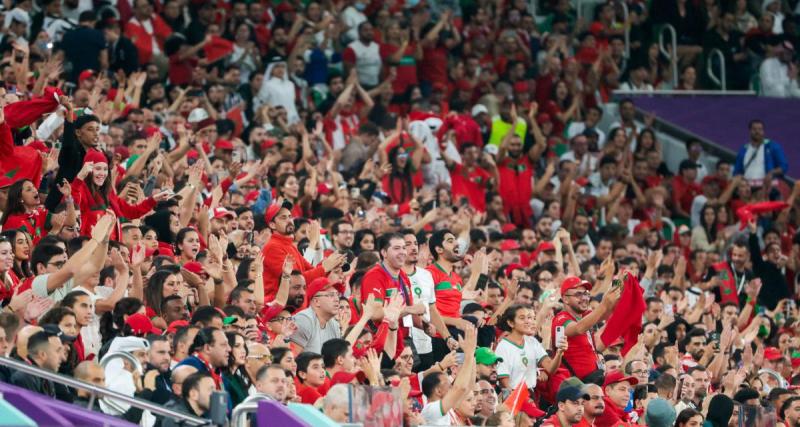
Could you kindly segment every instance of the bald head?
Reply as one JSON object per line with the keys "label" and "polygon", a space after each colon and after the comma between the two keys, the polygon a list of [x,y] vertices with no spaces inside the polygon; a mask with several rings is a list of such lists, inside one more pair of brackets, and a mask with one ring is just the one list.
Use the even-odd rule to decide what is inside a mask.
{"label": "bald head", "polygon": [[171,376],[172,388],[173,393],[177,396],[182,396],[182,385],[186,378],[193,374],[197,372],[197,369],[192,366],[186,365],[181,365],[172,370]]}
{"label": "bald head", "polygon": [[87,360],[78,364],[74,371],[74,375],[76,379],[90,383],[98,386],[105,387],[105,370],[96,362]]}
{"label": "bald head", "polygon": [[28,357],[28,341],[30,337],[34,334],[43,330],[44,329],[38,326],[27,325],[22,328],[17,332],[16,339],[16,343],[17,353],[20,358],[25,359]]}

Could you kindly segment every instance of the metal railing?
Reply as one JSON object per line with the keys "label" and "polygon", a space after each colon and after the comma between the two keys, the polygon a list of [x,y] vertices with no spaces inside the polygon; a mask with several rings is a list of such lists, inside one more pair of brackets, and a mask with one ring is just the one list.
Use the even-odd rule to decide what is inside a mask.
{"label": "metal railing", "polygon": [[212,425],[210,420],[205,419],[170,410],[151,402],[128,396],[118,392],[45,370],[8,358],[0,357],[0,366],[4,366],[14,370],[21,371],[38,378],[47,380],[73,388],[88,391],[91,395],[89,409],[92,405],[97,397],[106,397],[115,399],[130,405],[136,408],[148,411],[155,415],[158,415],[178,420],[180,424],[191,426],[203,426]]}
{"label": "metal railing", "polygon": [[658,89],[651,91],[632,90],[620,89],[614,89],[612,93],[615,96],[709,96],[754,96],[758,94],[754,91],[750,90],[729,90],[724,92],[717,90],[666,90]]}
{"label": "metal railing", "polygon": [[628,58],[630,57],[630,34],[629,13],[629,9],[627,3],[623,0],[620,4],[622,8],[623,12],[624,37],[625,51],[625,57]]}
{"label": "metal railing", "polygon": [[[726,92],[726,67],[725,58],[721,50],[717,48],[711,50],[708,58],[707,59],[707,73],[709,77],[714,83],[720,87],[723,92]],[[714,72],[713,68],[714,58],[717,57],[720,65],[720,76],[718,77]]]}
{"label": "metal railing", "polygon": [[[658,45],[661,53],[670,59],[672,71],[672,80],[674,89],[678,87],[678,68],[677,45],[677,37],[675,28],[670,24],[664,24],[659,33],[659,41]],[[669,32],[671,39],[671,51],[666,47],[664,39],[665,32]]]}
{"label": "metal railing", "polygon": [[269,400],[274,400],[268,395],[261,393],[257,393],[249,396],[245,399],[233,409],[231,417],[230,427],[247,427],[247,415],[256,412],[260,401]]}

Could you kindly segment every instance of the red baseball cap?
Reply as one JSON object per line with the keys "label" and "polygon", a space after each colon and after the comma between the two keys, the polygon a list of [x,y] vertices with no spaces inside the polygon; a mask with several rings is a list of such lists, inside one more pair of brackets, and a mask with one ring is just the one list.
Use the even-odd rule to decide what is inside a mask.
{"label": "red baseball cap", "polygon": [[529,401],[527,401],[521,406],[520,410],[531,418],[540,418],[547,414],[535,405]]}
{"label": "red baseball cap", "polygon": [[563,297],[568,290],[583,287],[588,290],[592,290],[592,284],[585,280],[583,280],[576,276],[567,276],[562,283],[560,289],[560,293]]}
{"label": "red baseball cap", "polygon": [[612,370],[606,374],[604,382],[603,387],[613,384],[621,382],[629,382],[632,386],[638,384],[638,380],[632,376],[625,376],[621,371],[617,370]]}
{"label": "red baseball cap", "polygon": [[343,293],[345,289],[343,284],[340,282],[331,282],[328,278],[324,277],[320,277],[315,279],[308,285],[306,293],[306,297],[309,302],[316,294],[329,288],[335,288],[339,293]]}
{"label": "red baseball cap", "polygon": [[505,272],[506,277],[511,277],[512,271],[520,269],[524,270],[524,266],[518,263],[511,263],[506,267]]}
{"label": "red baseball cap", "polygon": [[543,241],[536,248],[537,252],[551,251],[555,251],[555,247],[552,242],[548,241]]}
{"label": "red baseball cap", "polygon": [[783,356],[781,352],[778,348],[774,347],[766,347],[764,350],[764,359],[770,361],[779,360],[783,358]]}
{"label": "red baseball cap", "polygon": [[286,209],[291,212],[293,206],[289,201],[284,201],[282,204],[274,203],[270,205],[266,211],[265,216],[266,223],[271,222],[275,218],[281,209]]}
{"label": "red baseball cap", "polygon": [[131,315],[124,322],[130,327],[133,334],[139,336],[149,334],[162,334],[162,330],[158,328],[154,327],[150,319],[146,315],[139,313]]}
{"label": "red baseball cap", "polygon": [[520,247],[519,243],[515,240],[510,239],[506,239],[501,243],[500,248],[503,251],[519,250],[521,248]]}
{"label": "red baseball cap", "polygon": [[186,320],[175,320],[169,324],[165,332],[168,333],[176,333],[178,330],[189,326],[191,324]]}
{"label": "red baseball cap", "polygon": [[218,207],[212,210],[212,218],[214,219],[218,219],[226,217],[228,217],[232,219],[236,217],[235,216],[234,213],[223,207]]}
{"label": "red baseball cap", "polygon": [[95,77],[95,71],[91,69],[86,69],[79,74],[78,81],[80,83],[87,79]]}
{"label": "red baseball cap", "polygon": [[228,140],[220,139],[216,141],[215,146],[216,149],[225,150],[233,150],[234,148],[233,143]]}

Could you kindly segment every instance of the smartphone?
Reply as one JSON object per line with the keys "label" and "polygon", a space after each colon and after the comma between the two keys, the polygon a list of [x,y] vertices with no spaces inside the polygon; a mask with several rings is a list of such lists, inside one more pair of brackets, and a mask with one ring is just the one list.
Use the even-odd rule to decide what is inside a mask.
{"label": "smartphone", "polygon": [[463,352],[458,352],[460,353],[456,353],[456,362],[457,362],[459,366],[463,365],[465,356]]}
{"label": "smartphone", "polygon": [[360,190],[358,187],[354,187],[350,189],[350,197],[354,199],[360,197]]}
{"label": "smartphone", "polygon": [[677,383],[676,386],[673,397],[673,401],[679,401],[681,397],[682,393],[682,389],[685,381],[683,377],[681,377]]}
{"label": "smartphone", "polygon": [[360,209],[357,212],[357,216],[362,219],[364,219],[366,216],[366,212],[364,210]]}
{"label": "smartphone", "polygon": [[563,325],[561,326],[556,326],[555,331],[555,343],[557,344],[565,335],[565,329]]}

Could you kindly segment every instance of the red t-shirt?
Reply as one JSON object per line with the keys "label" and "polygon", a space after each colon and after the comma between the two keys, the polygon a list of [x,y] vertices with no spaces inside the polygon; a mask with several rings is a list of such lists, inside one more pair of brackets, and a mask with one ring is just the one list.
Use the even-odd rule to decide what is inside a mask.
{"label": "red t-shirt", "polygon": [[533,187],[532,183],[533,175],[533,166],[527,154],[523,152],[519,158],[506,157],[498,165],[498,171],[500,179],[499,186],[499,193],[502,197],[503,201],[504,211],[510,218],[513,223],[520,227],[526,228],[530,226],[530,219],[533,214],[530,204],[530,200],[532,197]]}
{"label": "red t-shirt", "polygon": [[313,405],[318,399],[322,397],[316,388],[297,382],[296,385],[296,391],[297,395],[301,398],[303,404],[308,404]]}
{"label": "red t-shirt", "polygon": [[[578,378],[583,378],[597,369],[597,358],[590,330],[583,334],[568,338],[568,348],[562,358],[572,367],[570,374],[574,373]],[[558,326],[567,326],[569,322],[578,322],[576,318],[565,310],[564,310],[555,315],[551,327],[551,336],[555,337],[555,328]],[[562,363],[563,367],[566,368],[566,364]]]}
{"label": "red t-shirt", "polygon": [[446,85],[448,81],[447,68],[447,60],[448,52],[446,48],[442,47],[437,44],[436,47],[424,48],[423,53],[423,61],[418,68],[420,80],[427,81],[433,84],[438,83]]}
{"label": "red t-shirt", "polygon": [[685,212],[691,212],[691,207],[694,197],[702,193],[702,191],[699,185],[693,182],[686,182],[682,176],[676,175],[678,176],[673,177],[672,184],[672,195],[673,203],[680,206]]}
{"label": "red t-shirt", "polygon": [[443,317],[458,318],[461,316],[460,312],[461,308],[463,280],[454,270],[449,275],[445,271],[438,263],[434,263],[426,269],[431,273],[433,279],[436,299],[436,307]]}
{"label": "red t-shirt", "polygon": [[[361,295],[362,301],[366,301],[369,295],[373,294],[377,301],[384,301],[390,298],[397,293],[400,292],[407,306],[413,305],[413,294],[410,288],[410,280],[404,271],[400,270],[398,277],[394,277],[379,263],[367,272],[362,279],[362,284]],[[399,327],[397,339],[397,347],[396,354],[399,354],[403,347],[403,339],[411,333],[406,327]]]}
{"label": "red t-shirt", "polygon": [[484,212],[486,208],[486,189],[492,176],[488,172],[479,166],[475,166],[469,171],[464,170],[463,165],[456,164],[450,172],[452,185],[452,196],[456,198],[463,196],[467,197],[471,206],[480,212]]}
{"label": "red t-shirt", "polygon": [[407,46],[403,56],[397,64],[391,64],[386,62],[388,58],[396,53],[400,46],[388,43],[380,45],[380,54],[385,63],[385,67],[396,67],[396,77],[392,84],[394,94],[404,94],[409,86],[418,85],[417,70],[417,64],[414,55],[416,48],[412,43]]}

